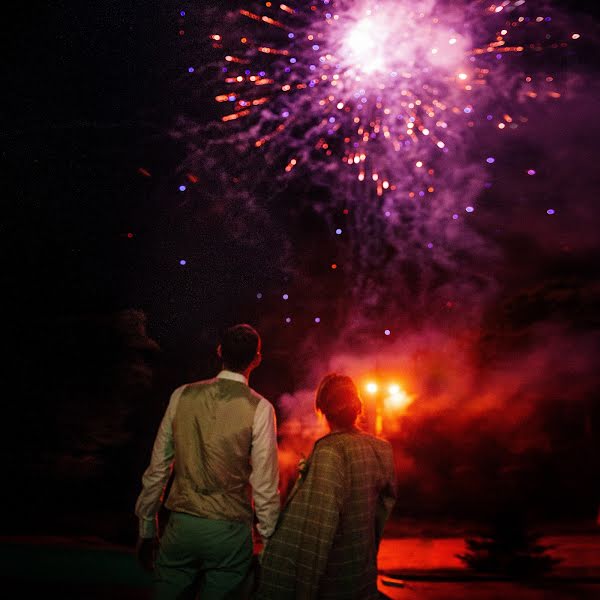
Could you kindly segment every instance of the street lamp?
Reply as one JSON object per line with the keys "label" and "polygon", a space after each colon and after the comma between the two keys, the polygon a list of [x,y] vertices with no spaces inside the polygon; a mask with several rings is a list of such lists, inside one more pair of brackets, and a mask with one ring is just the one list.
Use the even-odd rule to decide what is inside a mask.
{"label": "street lamp", "polygon": [[[383,428],[383,423],[382,398],[379,392],[379,387],[376,382],[370,381],[372,382],[367,383],[366,388],[367,392],[373,397],[375,410],[375,414],[374,431],[375,435],[381,435]],[[372,419],[369,419],[369,423],[372,424]]]}
{"label": "street lamp", "polygon": [[376,394],[378,390],[378,386],[377,383],[373,382],[369,382],[366,386],[367,391],[371,394]]}
{"label": "street lamp", "polygon": [[380,436],[383,431],[383,423],[384,411],[393,414],[402,410],[411,403],[412,399],[398,383],[390,383],[386,386],[382,386],[378,382],[371,380],[365,384],[365,390],[372,400],[367,406],[369,428],[375,435]]}

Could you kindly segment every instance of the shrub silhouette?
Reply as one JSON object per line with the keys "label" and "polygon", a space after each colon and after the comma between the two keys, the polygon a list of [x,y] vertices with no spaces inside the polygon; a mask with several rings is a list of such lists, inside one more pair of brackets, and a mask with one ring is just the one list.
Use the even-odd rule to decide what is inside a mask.
{"label": "shrub silhouette", "polygon": [[561,561],[546,553],[553,547],[539,544],[540,535],[529,530],[524,521],[520,517],[513,515],[506,515],[498,518],[488,529],[485,533],[465,539],[468,552],[456,555],[469,568],[480,573],[491,573],[511,578],[521,578],[538,577],[550,572]]}

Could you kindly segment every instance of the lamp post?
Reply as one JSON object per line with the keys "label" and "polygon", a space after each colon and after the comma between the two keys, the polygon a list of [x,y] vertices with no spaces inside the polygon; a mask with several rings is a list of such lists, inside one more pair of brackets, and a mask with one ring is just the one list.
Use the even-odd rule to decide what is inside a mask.
{"label": "lamp post", "polygon": [[380,436],[383,430],[383,399],[379,390],[379,386],[377,382],[372,381],[367,384],[366,389],[369,394],[373,399],[372,405],[374,408],[374,419],[369,418],[369,423],[370,429],[372,428],[374,435]]}
{"label": "lamp post", "polygon": [[388,417],[392,418],[396,415],[401,413],[413,400],[398,383],[391,383],[383,387],[379,381],[371,380],[366,384],[365,389],[372,401],[367,404],[368,422],[369,430],[377,436],[381,436],[384,428],[384,412],[388,412]]}

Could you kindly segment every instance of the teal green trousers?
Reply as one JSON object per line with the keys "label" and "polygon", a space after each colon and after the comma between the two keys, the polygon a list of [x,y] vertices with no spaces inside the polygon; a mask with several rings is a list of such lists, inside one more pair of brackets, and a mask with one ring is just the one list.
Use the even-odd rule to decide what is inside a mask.
{"label": "teal green trousers", "polygon": [[243,589],[250,573],[253,547],[250,526],[243,523],[205,519],[187,514],[174,512],[170,514],[168,523],[160,542],[160,546],[154,569],[155,600],[237,600],[243,597]]}

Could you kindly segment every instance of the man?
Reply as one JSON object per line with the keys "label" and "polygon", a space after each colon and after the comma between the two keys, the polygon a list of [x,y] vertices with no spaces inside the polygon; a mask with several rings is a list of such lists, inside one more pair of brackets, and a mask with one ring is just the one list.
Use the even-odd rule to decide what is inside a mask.
{"label": "man", "polygon": [[170,512],[154,566],[155,596],[159,600],[193,598],[199,590],[201,600],[236,598],[251,566],[253,509],[249,491],[251,486],[258,531],[264,543],[272,534],[279,515],[278,468],[275,417],[272,405],[248,386],[249,374],[261,363],[261,340],[257,332],[246,323],[226,329],[217,350],[224,368],[214,379],[184,385],[173,392],[155,440],[150,464],[143,476],[143,489],[137,501],[135,512],[139,519],[138,558],[148,568],[152,568],[153,551],[157,543],[157,515],[162,495],[174,464],[174,477],[165,505]]}

